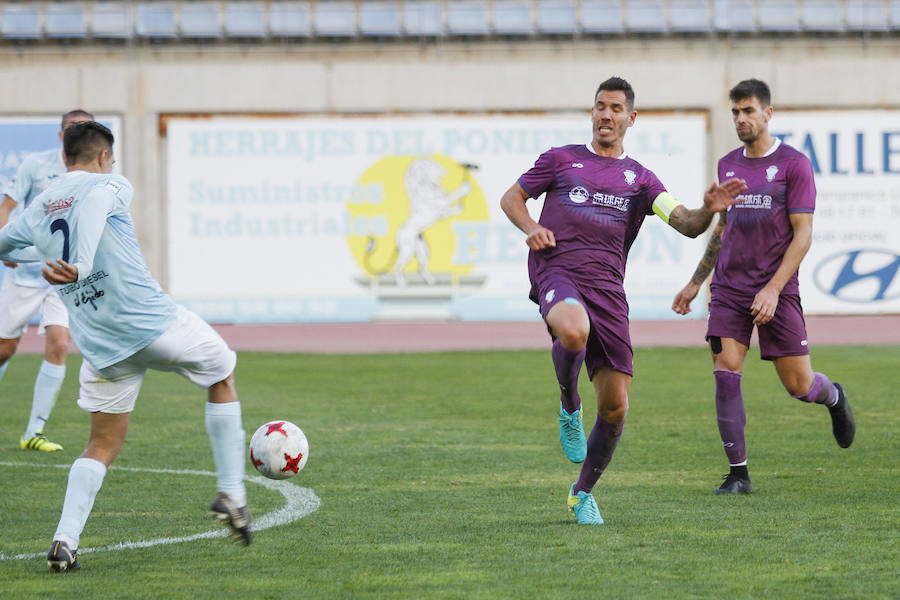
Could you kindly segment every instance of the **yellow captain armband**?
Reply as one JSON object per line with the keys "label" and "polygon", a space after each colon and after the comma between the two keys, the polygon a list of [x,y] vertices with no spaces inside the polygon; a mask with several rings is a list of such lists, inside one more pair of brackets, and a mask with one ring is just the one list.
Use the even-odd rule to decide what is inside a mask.
{"label": "yellow captain armband", "polygon": [[667,192],[663,192],[658,195],[654,201],[652,207],[654,213],[660,217],[665,223],[669,223],[670,216],[675,208],[683,204],[671,194]]}

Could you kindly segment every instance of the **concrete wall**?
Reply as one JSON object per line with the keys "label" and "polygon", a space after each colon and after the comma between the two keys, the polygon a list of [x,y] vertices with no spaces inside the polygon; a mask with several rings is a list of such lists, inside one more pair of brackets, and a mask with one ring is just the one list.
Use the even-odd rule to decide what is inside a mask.
{"label": "concrete wall", "polygon": [[726,91],[741,78],[758,77],[771,84],[775,108],[900,108],[900,40],[896,37],[800,37],[791,35],[780,38],[660,38],[612,40],[435,42],[420,44],[407,42],[282,45],[187,45],[7,46],[0,48],[0,114],[58,114],[78,106],[97,113],[117,113],[123,115],[124,171],[138,191],[133,213],[151,270],[166,285],[165,180],[165,141],[159,117],[175,113],[355,113],[457,111],[589,110],[597,83],[613,74],[623,76],[636,88],[638,110],[704,110],[710,114],[709,174],[712,179],[716,158],[736,146]]}

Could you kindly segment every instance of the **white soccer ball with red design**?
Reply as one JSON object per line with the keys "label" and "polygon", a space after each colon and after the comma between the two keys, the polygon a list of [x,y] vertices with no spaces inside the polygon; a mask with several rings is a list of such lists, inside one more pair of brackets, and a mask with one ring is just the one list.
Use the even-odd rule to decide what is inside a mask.
{"label": "white soccer ball with red design", "polygon": [[285,479],[293,476],[303,469],[307,461],[309,451],[307,438],[302,430],[293,423],[286,421],[272,421],[261,426],[253,435],[250,441],[250,458],[254,466],[263,476],[273,479]]}

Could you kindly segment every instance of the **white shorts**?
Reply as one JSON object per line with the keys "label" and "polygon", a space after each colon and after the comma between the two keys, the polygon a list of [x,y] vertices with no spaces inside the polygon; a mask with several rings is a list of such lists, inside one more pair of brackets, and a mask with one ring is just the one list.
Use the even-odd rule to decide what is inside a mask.
{"label": "white shorts", "polygon": [[85,411],[118,414],[132,412],[145,374],[148,369],[178,373],[205,390],[223,380],[233,373],[236,363],[236,355],[214,329],[197,315],[179,305],[175,323],[156,340],[130,357],[100,370],[95,369],[87,360],[83,360],[80,372],[80,394],[78,405]]}
{"label": "white shorts", "polygon": [[13,273],[7,272],[0,286],[0,339],[16,339],[22,336],[27,329],[30,320],[36,311],[40,310],[40,317],[38,333],[43,335],[47,326],[56,325],[68,328],[69,324],[67,310],[58,295],[52,287],[30,287],[17,284]]}

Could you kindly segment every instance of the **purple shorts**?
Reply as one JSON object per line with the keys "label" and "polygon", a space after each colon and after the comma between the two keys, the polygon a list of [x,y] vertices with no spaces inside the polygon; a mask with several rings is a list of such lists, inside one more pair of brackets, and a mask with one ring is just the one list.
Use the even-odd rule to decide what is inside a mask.
{"label": "purple shorts", "polygon": [[544,275],[537,286],[540,312],[545,321],[550,309],[559,302],[579,303],[586,310],[590,324],[585,356],[585,363],[589,377],[593,377],[596,370],[601,367],[608,367],[633,376],[633,351],[631,346],[628,316],[628,306],[624,291],[620,290],[594,289],[577,284],[563,274]]}
{"label": "purple shorts", "polygon": [[[809,350],[802,308],[799,295],[781,295],[772,321],[757,328],[761,358],[766,361],[782,357],[809,355]],[[754,318],[749,311],[754,297],[745,297],[724,293],[719,289],[712,293],[709,309],[707,337],[722,337],[731,338],[746,346],[750,346]]]}

